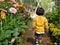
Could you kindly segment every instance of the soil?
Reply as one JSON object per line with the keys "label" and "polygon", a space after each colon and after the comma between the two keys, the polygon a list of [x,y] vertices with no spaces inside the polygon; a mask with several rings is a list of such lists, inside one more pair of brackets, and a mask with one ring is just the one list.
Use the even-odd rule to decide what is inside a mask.
{"label": "soil", "polygon": [[[24,37],[25,40],[23,45],[36,45],[34,44],[35,40],[34,42],[35,37],[32,31],[30,30],[26,30],[26,34],[25,32]],[[53,45],[51,41],[50,37],[46,36],[44,36],[42,40],[43,40],[43,45]]]}

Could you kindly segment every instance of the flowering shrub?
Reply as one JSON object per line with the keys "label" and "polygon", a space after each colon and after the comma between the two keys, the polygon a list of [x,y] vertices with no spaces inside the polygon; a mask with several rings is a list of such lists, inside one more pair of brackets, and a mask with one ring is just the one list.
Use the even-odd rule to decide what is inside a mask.
{"label": "flowering shrub", "polygon": [[[60,22],[60,7],[59,8],[56,8],[56,10],[54,10],[52,12],[47,12],[45,16],[46,16],[49,22],[49,30],[50,30],[51,36],[55,37],[53,38],[56,42],[60,42],[60,23],[59,22]],[[55,39],[54,38],[55,38]]]}
{"label": "flowering shrub", "polygon": [[49,28],[51,35],[52,36],[56,39],[53,39],[57,42],[59,42],[60,40],[60,29],[57,28],[59,27],[55,27],[57,26],[52,23],[49,23]]}
{"label": "flowering shrub", "polygon": [[[29,16],[25,21],[24,15],[22,14],[23,12],[22,13],[20,12],[21,10],[15,7],[11,4],[9,3],[7,3],[3,2],[5,3],[0,3],[0,15],[1,13],[0,18],[0,45],[9,45],[10,42],[11,44],[11,39],[14,37],[16,37],[18,40],[19,45],[22,45],[22,41],[20,37],[21,36],[17,36],[21,33],[23,34],[28,27],[30,23],[31,19]],[[24,11],[24,10],[23,9],[23,11]]]}

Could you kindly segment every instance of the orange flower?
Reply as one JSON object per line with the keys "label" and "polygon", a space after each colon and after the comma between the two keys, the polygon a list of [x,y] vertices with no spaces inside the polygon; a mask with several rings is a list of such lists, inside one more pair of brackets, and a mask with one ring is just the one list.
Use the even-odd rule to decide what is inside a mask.
{"label": "orange flower", "polygon": [[26,7],[24,5],[23,10],[26,10]]}
{"label": "orange flower", "polygon": [[6,14],[5,11],[1,11],[1,18],[4,19],[6,18]]}
{"label": "orange flower", "polygon": [[17,5],[17,8],[21,8],[23,6],[21,5]]}
{"label": "orange flower", "polygon": [[25,10],[26,10],[26,7],[22,5],[17,5],[17,9],[18,8]]}

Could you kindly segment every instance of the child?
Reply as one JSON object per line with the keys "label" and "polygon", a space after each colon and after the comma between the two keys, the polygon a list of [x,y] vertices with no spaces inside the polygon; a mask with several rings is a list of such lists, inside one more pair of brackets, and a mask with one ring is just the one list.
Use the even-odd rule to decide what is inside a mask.
{"label": "child", "polygon": [[[35,31],[35,36],[36,36],[36,44],[39,45],[39,43],[41,43],[42,36],[45,34],[45,31],[48,32],[48,21],[47,20],[46,17],[43,16],[44,15],[44,9],[39,7],[37,8],[36,14],[38,15],[33,19],[33,27]],[[40,42],[38,43],[38,42]],[[38,40],[39,40],[39,41]]]}

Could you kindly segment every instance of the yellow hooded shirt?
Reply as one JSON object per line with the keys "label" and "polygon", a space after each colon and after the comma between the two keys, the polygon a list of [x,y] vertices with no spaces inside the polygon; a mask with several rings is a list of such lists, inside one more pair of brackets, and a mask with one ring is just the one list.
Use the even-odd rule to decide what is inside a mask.
{"label": "yellow hooded shirt", "polygon": [[46,25],[48,25],[48,23],[47,19],[43,16],[36,16],[33,20],[33,24],[35,27],[35,31],[38,32],[45,32],[44,27]]}

